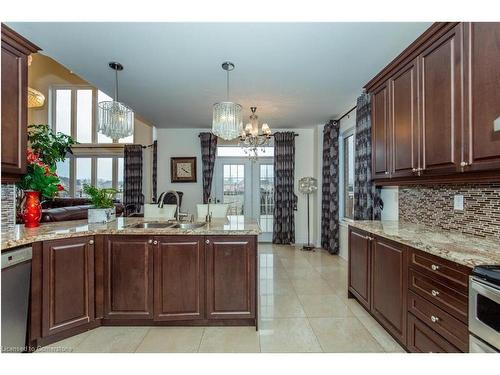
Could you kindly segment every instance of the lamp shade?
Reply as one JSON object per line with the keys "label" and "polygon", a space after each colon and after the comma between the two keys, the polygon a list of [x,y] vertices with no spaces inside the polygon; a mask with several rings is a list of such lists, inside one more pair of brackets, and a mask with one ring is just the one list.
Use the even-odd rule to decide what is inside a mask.
{"label": "lamp shade", "polygon": [[240,136],[243,130],[242,113],[242,108],[239,104],[231,102],[220,102],[213,105],[213,114],[212,133],[217,136],[225,140],[231,140]]}
{"label": "lamp shade", "polygon": [[98,104],[98,122],[99,126],[98,131],[108,137],[114,139],[119,139],[127,137],[133,134],[134,130],[134,112],[127,106],[120,102],[114,101],[104,101],[99,103]]}
{"label": "lamp shade", "polygon": [[317,179],[313,177],[304,177],[299,180],[299,192],[305,194],[311,194],[317,191]]}

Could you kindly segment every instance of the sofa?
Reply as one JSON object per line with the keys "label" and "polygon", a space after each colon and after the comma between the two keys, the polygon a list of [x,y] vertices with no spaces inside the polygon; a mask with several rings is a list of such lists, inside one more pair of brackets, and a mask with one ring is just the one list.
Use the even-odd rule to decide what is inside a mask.
{"label": "sofa", "polygon": [[[55,222],[75,220],[82,220],[88,218],[88,210],[91,206],[89,198],[62,198],[56,197],[56,198],[42,202],[42,215],[41,222]],[[124,206],[119,200],[115,201],[116,215],[118,217],[123,215],[124,211]]]}

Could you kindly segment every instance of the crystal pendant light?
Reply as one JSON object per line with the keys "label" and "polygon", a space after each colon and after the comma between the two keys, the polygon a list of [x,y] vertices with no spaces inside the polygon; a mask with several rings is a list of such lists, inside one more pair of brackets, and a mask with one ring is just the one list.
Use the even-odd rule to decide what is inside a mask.
{"label": "crystal pendant light", "polygon": [[229,72],[233,70],[235,66],[232,62],[224,62],[222,65],[223,70],[227,71],[227,92],[226,101],[213,104],[213,114],[212,133],[217,136],[225,140],[231,140],[237,138],[241,133],[243,129],[242,120],[242,109],[241,105],[229,101]]}
{"label": "crystal pendant light", "polygon": [[118,72],[124,69],[120,63],[114,62],[110,62],[109,67],[115,71],[115,95],[113,101],[103,101],[98,103],[98,131],[108,137],[114,140],[127,137],[133,134],[134,128],[134,113],[131,108],[118,101]]}

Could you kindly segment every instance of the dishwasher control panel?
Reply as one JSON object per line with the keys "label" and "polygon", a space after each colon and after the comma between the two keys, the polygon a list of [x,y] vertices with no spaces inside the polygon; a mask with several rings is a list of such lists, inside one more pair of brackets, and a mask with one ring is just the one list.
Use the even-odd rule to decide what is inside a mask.
{"label": "dishwasher control panel", "polygon": [[24,248],[19,248],[9,251],[5,251],[1,253],[1,270],[15,265],[32,259],[32,247],[22,247]]}

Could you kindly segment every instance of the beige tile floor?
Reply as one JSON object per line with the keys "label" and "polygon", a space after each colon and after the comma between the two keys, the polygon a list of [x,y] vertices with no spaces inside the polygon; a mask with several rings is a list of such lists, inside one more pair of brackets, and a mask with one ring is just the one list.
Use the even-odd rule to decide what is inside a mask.
{"label": "beige tile floor", "polygon": [[391,337],[355,300],[347,299],[347,263],[340,257],[330,255],[321,249],[314,252],[301,252],[298,247],[277,245],[259,244],[259,302],[260,319],[258,332],[252,327],[101,327],[53,344],[40,351],[75,352],[271,352],[405,352]]}

